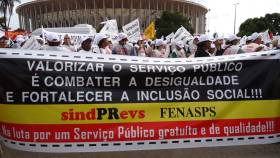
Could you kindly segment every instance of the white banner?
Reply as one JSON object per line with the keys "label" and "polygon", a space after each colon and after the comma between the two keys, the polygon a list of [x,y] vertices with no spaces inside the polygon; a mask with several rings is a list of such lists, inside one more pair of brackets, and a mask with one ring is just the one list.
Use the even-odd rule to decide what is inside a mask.
{"label": "white banner", "polygon": [[103,28],[101,29],[100,33],[104,34],[111,38],[112,42],[115,43],[117,42],[118,34],[119,33],[118,28],[117,22],[114,18],[113,20],[108,20],[104,22],[100,23],[103,24],[105,24]]}
{"label": "white banner", "polygon": [[92,38],[93,40],[94,36],[92,33],[92,35],[90,34],[79,34],[65,33],[61,33],[51,32],[44,29],[42,29],[42,34],[45,36],[50,33],[54,33],[58,35],[61,40],[63,40],[64,36],[66,35],[70,36],[71,39],[74,44],[77,45],[81,44],[83,39],[86,38]]}
{"label": "white banner", "polygon": [[172,33],[165,37],[168,42],[172,42],[173,37],[175,36],[174,32],[172,32]]}
{"label": "white banner", "polygon": [[36,50],[40,50],[38,49],[42,48],[42,45],[39,44],[36,38],[37,37],[30,37],[32,38],[28,39],[22,47],[21,49]]}
{"label": "white banner", "polygon": [[125,34],[126,33],[128,35],[128,39],[131,41],[137,41],[139,40],[141,36],[140,29],[140,23],[138,19],[135,20],[128,24],[122,27]]}
{"label": "white banner", "polygon": [[193,37],[183,26],[177,30],[173,38],[173,40],[174,42],[183,41],[185,42],[191,39],[193,39]]}
{"label": "white banner", "polygon": [[265,44],[269,43],[273,40],[270,39],[269,30],[267,30],[263,33],[262,34],[262,38]]}

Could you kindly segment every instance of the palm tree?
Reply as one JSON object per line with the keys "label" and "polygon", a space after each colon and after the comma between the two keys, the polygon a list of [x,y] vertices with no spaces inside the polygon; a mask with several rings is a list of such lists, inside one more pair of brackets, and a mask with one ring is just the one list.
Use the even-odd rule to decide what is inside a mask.
{"label": "palm tree", "polygon": [[[3,15],[3,17],[5,21],[4,25],[4,29],[8,29],[10,24],[11,17],[13,13],[14,5],[15,2],[20,3],[21,3],[21,0],[0,0],[0,13],[4,14]],[[7,20],[8,18],[8,22]]]}

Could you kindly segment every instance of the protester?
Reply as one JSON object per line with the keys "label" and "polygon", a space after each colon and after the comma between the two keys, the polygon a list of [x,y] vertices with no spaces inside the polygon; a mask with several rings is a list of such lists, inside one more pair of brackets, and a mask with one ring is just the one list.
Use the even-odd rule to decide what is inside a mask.
{"label": "protester", "polygon": [[134,54],[136,56],[146,57],[147,52],[147,48],[146,50],[144,43],[144,38],[140,37],[140,38],[137,42],[135,46],[134,44],[134,47],[132,51],[134,51],[130,54]]}
{"label": "protester", "polygon": [[222,56],[224,54],[224,50],[222,46],[223,46],[224,42],[224,37],[222,36],[217,37],[214,41],[215,49],[216,47],[215,54],[217,56]]}
{"label": "protester", "polygon": [[90,38],[84,38],[82,41],[81,46],[79,52],[82,53],[93,53],[92,46],[92,42],[94,41]]}
{"label": "protester", "polygon": [[208,52],[209,52],[209,56],[211,57],[216,56],[216,47],[214,43],[212,43],[210,48]]}
{"label": "protester", "polygon": [[[211,37],[207,35],[199,35],[182,37],[180,36],[168,39],[169,43],[163,40],[164,36],[154,41],[150,39],[145,39],[141,37],[139,40],[129,40],[128,36],[124,33],[119,33],[117,37],[109,35],[108,33],[104,34],[98,33],[95,35],[92,34],[88,35],[82,35],[82,37],[87,37],[82,40],[82,43],[72,41],[70,37],[76,36],[72,34],[56,33],[45,31],[43,31],[41,37],[33,36],[31,37],[19,35],[13,41],[4,36],[0,38],[0,47],[3,48],[28,49],[53,51],[74,52],[91,52],[100,54],[115,55],[140,56],[140,57],[173,58],[183,58],[206,57],[215,56],[230,55],[263,51],[274,50],[280,48],[280,41],[271,38],[273,36],[267,36],[267,33],[254,33],[250,36],[245,36],[241,39],[235,35],[230,35],[225,41],[224,37],[218,35],[218,33],[214,34],[215,40]],[[62,42],[60,36],[64,37]],[[96,37],[93,40],[92,37]],[[183,39],[185,41],[179,41]]]}
{"label": "protester", "polygon": [[72,44],[70,36],[66,34],[64,37],[63,43],[62,47],[63,47],[70,52],[76,52],[77,51],[74,45]]}
{"label": "protester", "polygon": [[178,41],[177,43],[176,41],[176,47],[172,52],[170,55],[171,58],[186,58],[186,53],[184,49],[185,46],[183,42],[182,41]]}
{"label": "protester", "polygon": [[255,50],[258,46],[254,43],[253,44],[252,37],[250,36],[248,36],[246,40],[246,46],[245,44],[242,48],[242,50],[246,53],[254,52]]}
{"label": "protester", "polygon": [[157,39],[155,42],[155,48],[153,52],[153,57],[160,58],[167,58],[169,55],[169,50],[166,45],[165,41],[162,39]]}
{"label": "protester", "polygon": [[211,45],[213,40],[210,36],[206,35],[201,35],[198,40],[197,49],[196,53],[195,51],[195,56],[193,57],[210,57],[209,53],[209,49],[211,49]]}
{"label": "protester", "polygon": [[280,50],[280,39],[276,39],[272,41],[273,50]]}
{"label": "protester", "polygon": [[24,44],[26,40],[25,39],[23,35],[18,35],[15,39],[14,43],[13,48],[18,49],[20,49]]}
{"label": "protester", "polygon": [[262,38],[260,34],[258,33],[254,33],[250,36],[251,38],[245,43],[249,43],[247,44],[246,45],[242,47],[242,49],[245,53],[249,53],[256,52],[264,51],[264,46],[260,45],[262,44]]}
{"label": "protester", "polygon": [[252,37],[250,36],[249,35],[246,39],[246,45],[248,45],[252,43],[253,41],[252,42]]}
{"label": "protester", "polygon": [[227,39],[227,44],[226,42],[227,47],[225,48],[224,55],[230,55],[241,54],[245,52],[239,47],[239,43],[241,38],[236,36],[237,35],[230,35]]}
{"label": "protester", "polygon": [[132,46],[128,44],[128,36],[124,33],[119,33],[118,36],[118,44],[114,46],[112,53],[112,54],[121,55],[125,55],[130,56],[133,48]]}
{"label": "protester", "polygon": [[150,47],[147,47],[146,53],[146,57],[153,57],[154,53],[155,45],[155,41],[150,41],[152,42],[148,42],[149,46]]}
{"label": "protester", "polygon": [[193,57],[197,50],[197,45],[199,42],[199,36],[195,36],[193,40],[191,40],[189,44],[189,48],[191,55],[189,56],[192,56],[193,54]]}
{"label": "protester", "polygon": [[45,46],[44,50],[51,51],[66,51],[70,52],[61,46],[61,41],[59,37],[56,33],[48,33],[47,35],[46,33],[47,45],[48,46]]}
{"label": "protester", "polygon": [[0,38],[0,48],[9,48],[8,43],[9,39],[7,37],[3,36]]}
{"label": "protester", "polygon": [[109,46],[110,46],[110,42],[108,41],[109,37],[107,35],[99,33],[99,35],[98,33],[95,37],[95,40],[94,40],[99,49],[99,53],[101,54],[105,54],[110,55],[112,54],[112,51]]}

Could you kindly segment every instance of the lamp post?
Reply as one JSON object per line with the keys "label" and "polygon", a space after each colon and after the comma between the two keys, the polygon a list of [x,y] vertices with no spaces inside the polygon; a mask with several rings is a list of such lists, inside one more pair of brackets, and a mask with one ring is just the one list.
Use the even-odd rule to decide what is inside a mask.
{"label": "lamp post", "polygon": [[209,35],[210,31],[210,13],[211,9],[208,9],[208,28],[207,26],[208,29],[207,31]]}
{"label": "lamp post", "polygon": [[236,34],[236,23],[237,11],[237,7],[239,4],[240,3],[237,3],[233,4],[235,8],[235,12],[234,21],[234,34]]}

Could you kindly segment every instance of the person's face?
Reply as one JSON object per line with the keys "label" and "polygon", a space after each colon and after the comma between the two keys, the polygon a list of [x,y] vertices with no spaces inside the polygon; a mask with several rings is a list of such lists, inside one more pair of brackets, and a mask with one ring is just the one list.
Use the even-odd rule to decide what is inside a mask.
{"label": "person's face", "polygon": [[7,41],[3,39],[1,39],[0,42],[0,48],[7,48]]}
{"label": "person's face", "polygon": [[217,45],[222,45],[223,44],[223,40],[221,39],[217,39],[219,40],[216,40],[214,44]]}
{"label": "person's face", "polygon": [[69,36],[65,36],[64,39],[64,44],[66,45],[70,45],[71,44],[71,40]]}
{"label": "person's face", "polygon": [[199,41],[198,38],[196,38],[193,40],[193,44],[197,45]]}
{"label": "person's face", "polygon": [[88,41],[83,42],[82,47],[85,51],[90,51],[90,50],[92,46],[91,41],[88,40]]}
{"label": "person's face", "polygon": [[159,50],[166,49],[166,45],[160,45],[159,48]]}
{"label": "person's face", "polygon": [[262,39],[261,38],[257,38],[255,42],[255,43],[260,44],[262,44]]}
{"label": "person's face", "polygon": [[107,39],[103,39],[101,42],[101,46],[100,44],[101,48],[105,48],[110,45],[110,43]]}
{"label": "person's face", "polygon": [[139,40],[141,41],[137,41],[139,42],[137,43],[139,46],[143,46],[144,45],[144,41],[143,40]]}
{"label": "person's face", "polygon": [[129,39],[124,39],[119,42],[121,46],[122,45],[126,45],[126,44],[128,40]]}

